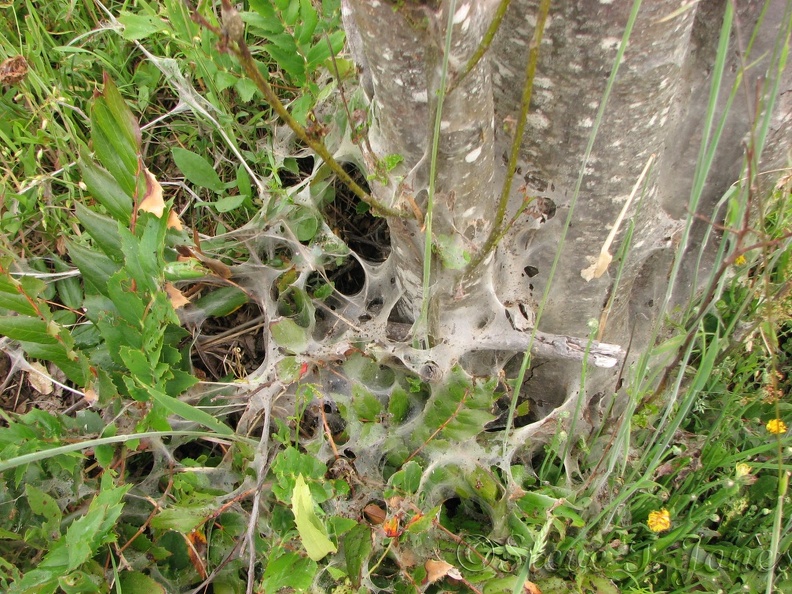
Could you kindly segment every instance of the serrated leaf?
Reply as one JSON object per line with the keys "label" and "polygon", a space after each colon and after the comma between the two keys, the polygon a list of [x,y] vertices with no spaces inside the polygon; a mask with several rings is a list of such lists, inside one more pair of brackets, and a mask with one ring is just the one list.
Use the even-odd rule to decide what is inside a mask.
{"label": "serrated leaf", "polygon": [[319,21],[317,10],[313,6],[310,0],[300,0],[300,23],[295,29],[297,40],[300,45],[308,44],[312,39]]}
{"label": "serrated leaf", "polygon": [[255,95],[259,92],[258,88],[255,83],[248,79],[244,78],[242,79],[238,79],[234,85],[234,87],[243,103],[247,103],[252,100]]}
{"label": "serrated leaf", "polygon": [[376,396],[358,384],[353,385],[353,407],[358,417],[362,421],[375,422],[382,411],[382,404]]}
{"label": "serrated leaf", "polygon": [[217,193],[224,192],[224,184],[210,163],[201,156],[191,151],[178,147],[172,149],[172,153],[174,161],[179,169],[191,183],[203,187],[210,189]]}
{"label": "serrated leaf", "polygon": [[406,391],[400,387],[395,387],[391,392],[388,403],[388,411],[394,423],[399,423],[404,420],[410,408],[410,399]]}
{"label": "serrated leaf", "polygon": [[336,552],[337,548],[329,538],[325,527],[318,517],[314,508],[315,504],[308,486],[301,475],[297,476],[292,496],[292,511],[295,517],[295,523],[302,542],[310,558],[314,561],[319,561],[330,553]]}
{"label": "serrated leaf", "polygon": [[124,346],[119,349],[119,355],[124,364],[133,376],[143,382],[153,382],[151,365],[147,354],[139,350]]}
{"label": "serrated leaf", "polygon": [[68,554],[68,569],[71,570],[75,569],[90,559],[93,555],[93,546],[99,534],[104,517],[104,510],[94,508],[93,513],[87,513],[78,519],[69,526],[65,536],[65,543]]}
{"label": "serrated leaf", "polygon": [[53,336],[52,328],[42,319],[25,316],[0,316],[0,334],[14,340],[30,342],[42,344],[57,344],[56,332]]}
{"label": "serrated leaf", "polygon": [[307,592],[313,582],[317,567],[316,562],[292,552],[286,552],[279,548],[275,548],[270,555],[261,583],[261,589],[265,592],[279,592],[286,588],[299,592]]}

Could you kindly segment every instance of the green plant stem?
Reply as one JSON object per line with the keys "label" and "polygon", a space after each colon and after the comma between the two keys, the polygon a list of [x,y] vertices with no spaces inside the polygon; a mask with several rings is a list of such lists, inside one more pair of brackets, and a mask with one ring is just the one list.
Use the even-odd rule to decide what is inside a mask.
{"label": "green plant stem", "polygon": [[494,18],[484,35],[481,42],[474,53],[462,69],[452,80],[447,91],[449,95],[459,84],[476,66],[488,50],[512,0],[501,0],[496,11]]}
{"label": "green plant stem", "polygon": [[482,248],[473,258],[466,268],[464,276],[469,279],[476,269],[489,255],[493,251],[504,234],[503,223],[511,192],[511,187],[516,170],[530,106],[540,48],[546,21],[550,8],[551,0],[542,0],[540,5],[533,37],[531,42],[521,103],[520,112],[511,149],[506,175],[500,197],[496,214],[489,234]]}
{"label": "green plant stem", "polygon": [[432,248],[432,228],[437,168],[437,160],[441,131],[442,110],[446,91],[446,84],[453,31],[453,16],[455,12],[456,0],[450,0],[447,19],[443,61],[435,110],[435,117],[430,160],[429,182],[426,211],[424,219],[424,247],[422,289],[422,301],[420,314],[416,324],[417,334],[423,333],[424,346],[429,346],[430,331],[428,321],[429,316]]}

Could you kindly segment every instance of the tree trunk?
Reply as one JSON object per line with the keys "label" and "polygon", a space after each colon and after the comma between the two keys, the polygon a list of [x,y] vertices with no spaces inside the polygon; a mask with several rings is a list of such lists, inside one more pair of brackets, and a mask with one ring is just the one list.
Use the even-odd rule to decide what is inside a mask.
{"label": "tree trunk", "polygon": [[[653,324],[666,306],[670,269],[683,241],[708,98],[725,3],[701,1],[681,10],[678,0],[643,2],[592,147],[586,150],[633,3],[623,0],[560,2],[552,4],[542,40],[527,129],[522,141],[506,219],[517,213],[526,196],[535,198],[496,249],[472,274],[464,274],[464,260],[481,254],[492,228],[519,112],[539,2],[532,0],[513,0],[487,55],[445,99],[441,119],[435,193],[429,331],[431,350],[390,345],[390,351],[416,370],[441,375],[459,361],[473,374],[497,373],[505,360],[527,348],[540,303],[548,290],[525,391],[537,420],[572,405],[580,388],[580,360],[595,320],[599,326],[591,357],[602,369],[587,374],[583,403],[598,402],[596,395],[613,394],[628,343],[633,356],[651,345]],[[369,139],[378,157],[397,153],[405,159],[386,185],[374,184],[375,197],[392,207],[409,211],[413,202],[426,214],[432,137],[451,1],[394,3],[368,0],[344,0],[344,16],[354,57],[360,64],[375,123]],[[746,136],[765,98],[757,88],[771,62],[779,25],[789,14],[785,1],[775,0],[763,16],[763,2],[740,2],[716,114],[723,114],[731,87],[739,73],[744,84],[731,109],[697,211],[708,220],[718,199],[740,173]],[[392,268],[401,296],[397,314],[406,322],[417,320],[421,306],[424,242],[421,220],[391,218]],[[454,5],[449,71],[453,77],[476,51],[500,2],[459,0]],[[671,304],[690,300],[710,264],[698,259],[699,245],[710,226],[702,221],[694,225]],[[631,228],[633,238],[621,262],[614,261],[600,277],[591,277],[591,268],[651,155],[656,158],[617,232],[609,253],[616,255]],[[790,127],[790,93],[778,105],[766,154],[782,159],[783,140]],[[515,444],[542,429],[540,422],[515,435]],[[755,26],[759,31],[749,56],[744,54]],[[789,89],[790,71],[787,67],[781,87]]]}

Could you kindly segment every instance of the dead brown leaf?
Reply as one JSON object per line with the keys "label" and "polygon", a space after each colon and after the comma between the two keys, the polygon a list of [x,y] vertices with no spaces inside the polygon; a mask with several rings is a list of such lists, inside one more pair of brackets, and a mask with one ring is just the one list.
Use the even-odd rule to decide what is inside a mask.
{"label": "dead brown leaf", "polygon": [[46,368],[40,362],[34,362],[30,364],[31,369],[27,373],[29,385],[42,395],[50,395],[53,391],[53,383]]}
{"label": "dead brown leaf", "polygon": [[[163,188],[151,172],[147,169],[145,170],[146,184],[146,193],[138,208],[140,211],[149,212],[159,218],[163,216],[166,206],[163,197]],[[179,230],[183,229],[182,225],[175,212],[171,210],[168,216],[168,222],[167,227]]]}
{"label": "dead brown leaf", "polygon": [[425,569],[427,573],[424,583],[433,583],[445,577],[454,570],[454,566],[442,560],[434,560],[430,559],[425,562]]}
{"label": "dead brown leaf", "polygon": [[177,288],[172,284],[170,283],[165,283],[164,287],[167,294],[175,310],[185,306],[190,303],[190,300]]}
{"label": "dead brown leaf", "polygon": [[139,210],[153,214],[159,218],[163,215],[165,207],[165,203],[163,199],[163,188],[147,168],[145,171],[146,183],[146,193],[138,208]]}
{"label": "dead brown leaf", "polygon": [[378,525],[384,523],[387,515],[385,511],[378,504],[371,503],[366,505],[363,511],[366,517],[372,525]]}

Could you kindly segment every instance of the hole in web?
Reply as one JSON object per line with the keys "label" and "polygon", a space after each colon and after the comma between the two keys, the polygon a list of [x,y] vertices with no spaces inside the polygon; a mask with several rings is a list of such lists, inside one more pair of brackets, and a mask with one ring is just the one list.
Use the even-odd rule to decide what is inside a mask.
{"label": "hole in web", "polygon": [[332,271],[328,271],[328,278],[333,282],[336,289],[342,294],[348,296],[352,296],[357,294],[362,290],[365,285],[366,276],[365,271],[359,261],[353,256],[349,256],[339,267]]}
{"label": "hole in web", "polygon": [[[346,243],[348,247],[365,260],[376,263],[384,262],[390,253],[390,235],[385,219],[373,215],[368,207],[343,184],[337,180],[334,183],[335,196],[325,208],[325,215],[328,224],[341,239]],[[364,175],[357,168],[354,164],[346,163],[344,169],[356,183],[368,192],[370,189]]]}
{"label": "hole in web", "polygon": [[245,377],[259,366],[265,355],[265,340],[262,330],[264,323],[260,306],[249,302],[226,316],[214,318],[210,317],[202,324],[199,335],[195,340],[192,352],[192,364],[197,377],[214,381],[231,381]]}
{"label": "hole in web", "polygon": [[314,164],[314,156],[310,156],[292,158],[287,160],[284,164],[284,168],[278,171],[281,181],[283,187],[286,188],[294,186],[300,183],[300,181],[313,172]]}
{"label": "hole in web", "polygon": [[441,521],[449,529],[458,534],[465,533],[486,535],[492,531],[493,523],[491,516],[481,504],[474,499],[465,499],[455,496],[446,500],[443,505],[445,514],[441,513]]}

